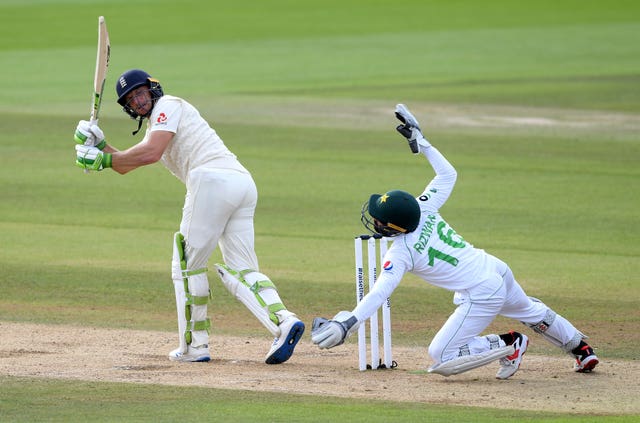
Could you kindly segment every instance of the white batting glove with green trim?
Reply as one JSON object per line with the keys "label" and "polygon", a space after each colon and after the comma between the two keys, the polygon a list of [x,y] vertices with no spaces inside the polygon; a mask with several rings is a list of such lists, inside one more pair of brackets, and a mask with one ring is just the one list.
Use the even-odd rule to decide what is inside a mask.
{"label": "white batting glove with green trim", "polygon": [[101,150],[107,145],[103,131],[97,125],[85,120],[80,120],[76,129],[74,136],[74,140],[79,144],[96,147]]}
{"label": "white batting glove with green trim", "polygon": [[88,170],[100,171],[106,168],[110,168],[112,164],[112,155],[109,153],[105,153],[96,147],[81,145],[76,145],[77,158],[75,163],[79,167]]}

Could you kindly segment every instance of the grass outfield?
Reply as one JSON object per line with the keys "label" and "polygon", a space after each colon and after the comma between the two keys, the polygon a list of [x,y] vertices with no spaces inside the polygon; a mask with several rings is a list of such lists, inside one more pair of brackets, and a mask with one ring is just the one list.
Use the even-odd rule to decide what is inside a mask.
{"label": "grass outfield", "polygon": [[[539,1],[535,2],[411,1],[398,4],[385,1],[255,1],[217,2],[119,1],[10,0],[0,3],[0,110],[3,120],[0,136],[0,230],[2,234],[0,320],[63,323],[172,331],[175,327],[173,290],[169,275],[172,235],[178,226],[185,188],[159,164],[122,176],[110,171],[85,175],[75,167],[72,134],[78,120],[88,118],[95,53],[97,15],[105,15],[113,48],[100,124],[111,143],[123,149],[141,139],[129,135],[136,125],[117,107],[113,88],[119,73],[138,66],[157,76],[168,94],[183,96],[196,105],[253,174],[261,194],[256,219],[256,241],[262,269],[277,283],[285,303],[306,321],[353,307],[351,236],[362,231],[358,210],[370,193],[399,188],[418,193],[433,175],[426,160],[412,156],[394,129],[393,105],[403,101],[416,113],[428,137],[456,166],[460,179],[442,214],[463,237],[507,261],[529,294],[541,298],[589,334],[601,357],[635,359],[638,343],[639,256],[640,60],[640,4],[634,2]],[[125,415],[138,422],[162,414],[170,422],[179,400],[185,420],[218,411],[240,422],[277,404],[269,421],[335,420],[370,421],[372,415],[388,421],[500,420],[589,421],[589,416],[540,414],[417,404],[396,404],[196,389],[182,392],[163,387],[1,378],[0,421],[110,421]],[[451,295],[408,277],[394,295],[394,343],[425,345],[451,311]],[[247,313],[210,273],[214,298],[210,309],[242,324],[216,328],[221,333],[265,334],[259,324],[246,326]],[[560,354],[537,341],[530,353]],[[491,329],[499,330],[513,324],[499,318]],[[625,421],[625,417],[605,416],[598,421]]]}
{"label": "grass outfield", "polygon": [[[3,421],[36,421],[25,417],[25,409],[37,416],[43,416],[38,421],[81,421],[104,422],[123,421],[132,422],[143,421],[164,422],[187,421],[216,421],[255,422],[259,416],[260,421],[277,422],[295,422],[344,421],[346,415],[349,422],[435,422],[510,422],[515,419],[525,422],[592,422],[595,416],[564,416],[560,414],[515,410],[497,410],[477,408],[448,407],[441,405],[413,403],[409,404],[381,401],[368,401],[351,399],[321,398],[292,394],[283,399],[283,394],[271,394],[214,389],[190,389],[188,396],[180,393],[173,387],[152,385],[140,386],[128,384],[78,382],[0,377],[5,393],[2,398],[7,400],[7,406],[3,408]],[[598,421],[611,422],[632,422],[630,418],[622,416],[597,416]]]}

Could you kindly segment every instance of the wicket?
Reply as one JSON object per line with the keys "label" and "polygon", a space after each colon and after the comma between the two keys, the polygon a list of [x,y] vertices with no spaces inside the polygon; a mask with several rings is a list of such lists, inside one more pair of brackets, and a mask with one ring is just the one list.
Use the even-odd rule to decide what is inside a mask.
{"label": "wicket", "polygon": [[[370,331],[369,338],[371,346],[371,364],[367,364],[367,349],[366,322],[362,323],[358,329],[358,342],[359,370],[392,368],[398,365],[392,360],[391,337],[390,298],[388,298],[382,306],[383,359],[379,358],[379,336],[378,311],[371,316],[369,320]],[[368,279],[368,287],[369,291],[373,288],[377,277],[377,270],[378,256],[382,267],[382,261],[388,247],[390,240],[378,234],[370,235],[366,234],[355,237],[355,270],[356,292],[356,305],[362,300],[365,294],[365,273],[363,256],[363,244],[367,243],[367,264],[366,275]]]}

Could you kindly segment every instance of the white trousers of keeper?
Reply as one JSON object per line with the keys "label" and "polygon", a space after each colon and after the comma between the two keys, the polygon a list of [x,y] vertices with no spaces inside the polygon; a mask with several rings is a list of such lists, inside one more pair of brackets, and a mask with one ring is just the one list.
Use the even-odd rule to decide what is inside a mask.
{"label": "white trousers of keeper", "polygon": [[[479,335],[492,323],[496,316],[500,315],[517,320],[529,326],[539,324],[549,316],[553,315],[553,322],[545,331],[543,335],[549,342],[568,351],[576,346],[583,335],[568,321],[548,308],[544,303],[527,296],[517,281],[508,265],[496,257],[488,255],[487,270],[476,286],[470,289],[456,292],[453,301],[458,307],[434,337],[429,347],[429,354],[436,364],[448,361],[466,354],[476,355],[491,350],[489,338]],[[505,343],[500,340],[500,347]]]}

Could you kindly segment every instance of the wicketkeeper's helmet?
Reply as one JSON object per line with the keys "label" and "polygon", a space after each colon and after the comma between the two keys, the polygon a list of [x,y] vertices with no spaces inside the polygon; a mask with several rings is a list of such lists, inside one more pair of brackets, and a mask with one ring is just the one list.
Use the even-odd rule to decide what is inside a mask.
{"label": "wicketkeeper's helmet", "polygon": [[[158,80],[153,78],[145,71],[138,69],[133,69],[125,72],[119,77],[116,86],[116,90],[118,97],[117,101],[123,108],[123,110],[135,120],[139,120],[139,131],[143,119],[149,116],[157,100],[164,95],[163,90]],[[127,103],[125,98],[132,90],[144,85],[148,86],[152,100],[152,106],[149,111],[145,116],[139,116]],[[134,134],[138,132],[136,130]]]}
{"label": "wicketkeeper's helmet", "polygon": [[364,203],[361,213],[361,220],[363,224],[369,231],[389,237],[404,233],[409,233],[415,230],[419,223],[421,211],[417,201],[410,193],[399,190],[392,190],[382,195],[378,194],[374,194]]}

